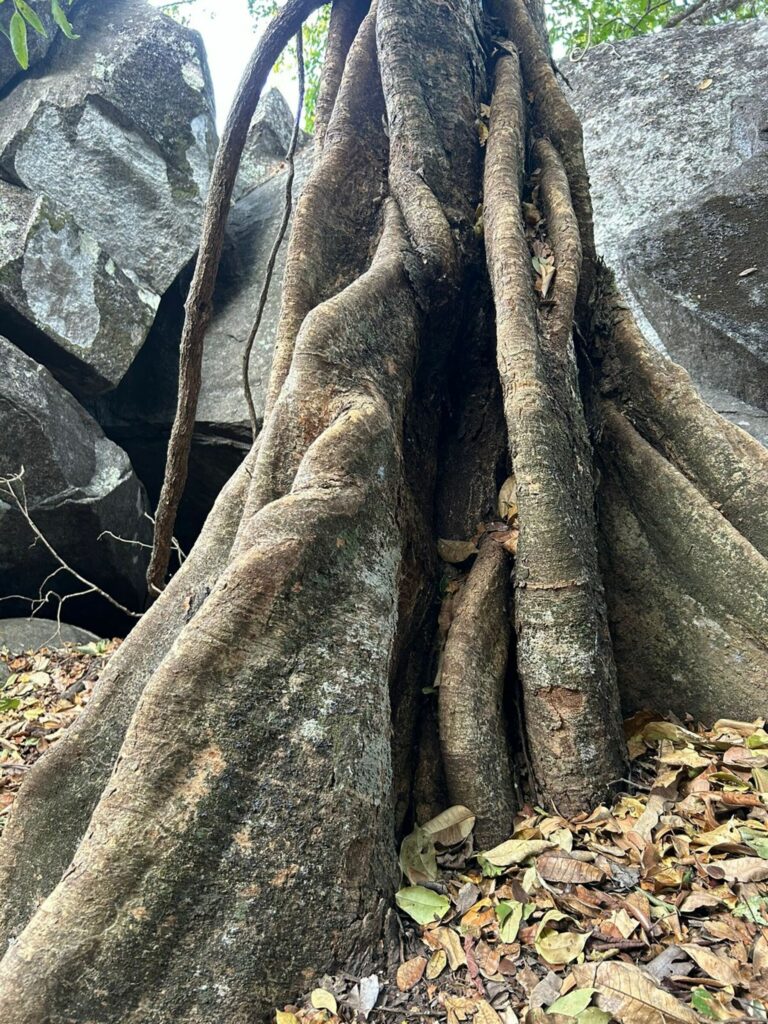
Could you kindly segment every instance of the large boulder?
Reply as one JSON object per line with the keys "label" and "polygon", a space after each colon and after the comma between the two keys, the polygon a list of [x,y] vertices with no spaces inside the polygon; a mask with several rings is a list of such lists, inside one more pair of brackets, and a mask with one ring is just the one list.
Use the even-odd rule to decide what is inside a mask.
{"label": "large boulder", "polygon": [[586,158],[592,184],[598,247],[618,272],[621,284],[650,337],[689,370],[694,380],[724,413],[764,440],[768,390],[768,140],[768,21],[756,19],[712,27],[682,27],[616,44],[595,47],[568,75],[574,91],[570,96],[584,124]]}
{"label": "large boulder", "polygon": [[36,651],[43,647],[52,648],[59,648],[66,644],[86,644],[99,642],[99,638],[96,634],[76,626],[45,619],[43,618],[20,618],[0,619],[0,650],[4,648],[12,654],[20,654],[26,651]]}
{"label": "large boulder", "polygon": [[[102,391],[117,385],[134,359],[151,326],[160,298],[192,256],[198,241],[202,208],[216,142],[208,68],[200,38],[150,7],[144,0],[82,0],[71,17],[82,38],[55,46],[47,58],[0,100],[0,175],[48,203],[67,222],[66,237],[53,228],[33,247],[33,267],[27,271],[25,254],[20,271],[22,288],[4,288],[3,302],[30,327],[19,335],[20,344],[35,333],[48,336],[55,346],[45,359],[77,394]],[[77,249],[75,292],[69,304],[88,311],[84,317],[51,317],[49,306],[64,243]],[[111,302],[115,288],[129,296],[133,309],[127,320],[116,315]],[[18,191],[13,202],[23,209],[24,201]]]}
{"label": "large boulder", "polygon": [[[240,185],[229,219],[225,246],[214,298],[214,315],[205,339],[202,381],[187,491],[179,522],[180,537],[188,544],[201,525],[221,486],[246,454],[251,442],[251,428],[242,387],[242,352],[253,323],[267,263],[283,215],[287,169],[284,158],[292,127],[292,115],[283,98],[273,90],[264,97],[251,128],[239,177]],[[162,477],[167,439],[175,412],[179,341],[183,317],[183,303],[190,276],[184,274],[165,294],[148,339],[119,387],[93,404],[94,413],[108,434],[127,450],[153,498],[157,495]],[[252,354],[250,378],[257,415],[261,416],[278,322],[283,276],[290,228],[279,251],[262,322]],[[312,166],[312,147],[303,133],[296,160],[293,193],[294,207]]]}
{"label": "large boulder", "polygon": [[[0,180],[0,313],[5,331],[35,359],[61,371],[59,375],[82,386],[86,369],[88,381],[98,383],[122,378],[131,355],[139,349],[155,317],[159,299],[120,268],[92,235],[80,227],[76,219],[50,198]],[[80,353],[77,364],[62,363],[61,352],[73,349]]]}
{"label": "large boulder", "polygon": [[[26,502],[29,516],[48,542],[73,569],[135,611],[144,608],[146,551],[139,543],[151,540],[144,490],[134,474],[126,454],[106,438],[98,425],[48,371],[0,336],[0,438],[0,477],[9,478],[23,470],[22,481],[13,486],[18,496]],[[0,598],[15,595],[34,598],[42,588],[61,594],[84,590],[84,586],[64,571],[44,582],[59,565],[32,530],[4,486],[0,488]],[[6,613],[29,611],[26,604],[4,603]],[[76,614],[85,607],[78,599],[67,604],[67,611]],[[106,613],[102,599],[90,603]]]}

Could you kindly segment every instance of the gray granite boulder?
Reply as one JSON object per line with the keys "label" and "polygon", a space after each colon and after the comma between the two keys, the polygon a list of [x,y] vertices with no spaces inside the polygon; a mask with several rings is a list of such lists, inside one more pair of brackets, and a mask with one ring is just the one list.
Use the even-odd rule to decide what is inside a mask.
{"label": "gray granite boulder", "polygon": [[[249,130],[234,190],[235,201],[268,178],[282,169],[284,158],[289,146],[294,126],[294,115],[281,92],[276,88],[271,88],[261,98]],[[301,129],[297,148],[302,149],[310,137]]]}
{"label": "gray granite boulder", "polygon": [[[123,377],[127,359],[140,348],[155,318],[159,297],[122,270],[90,233],[82,229],[73,215],[49,198],[0,180],[0,314],[4,328],[32,357],[56,370],[58,375],[78,389],[88,384],[98,388]],[[76,360],[62,358],[63,353],[77,353]]]}
{"label": "gray granite boulder", "polygon": [[[283,214],[286,171],[282,165],[279,170],[248,192],[235,204],[229,221],[227,246],[214,297],[214,316],[206,337],[203,364],[203,387],[197,413],[199,429],[206,433],[227,433],[246,438],[250,437],[250,424],[241,381],[241,362],[245,342],[251,330],[264,278],[264,272]],[[251,356],[250,379],[257,415],[261,416],[271,364],[281,303],[281,288],[291,224],[279,251],[262,321]],[[311,145],[300,150],[296,160],[293,193],[294,206],[311,170],[313,154]]]}
{"label": "gray granite boulder", "polygon": [[0,649],[5,648],[12,654],[18,654],[28,651],[36,651],[43,647],[59,648],[67,644],[86,644],[98,642],[100,638],[88,630],[64,623],[38,618],[10,618],[0,620]]}
{"label": "gray granite boulder", "polygon": [[[30,517],[61,557],[82,575],[136,611],[144,607],[146,552],[142,547],[100,535],[106,530],[128,542],[150,540],[145,494],[125,453],[105,437],[98,425],[45,369],[5,339],[0,337],[0,439],[0,477],[10,477],[23,469],[23,485]],[[35,535],[4,488],[0,493],[0,597],[37,595],[47,575],[58,565]],[[66,573],[59,573],[45,586],[61,594],[84,589]],[[24,611],[28,606],[4,603],[5,614]],[[66,606],[75,610],[77,600]]]}
{"label": "gray granite boulder", "polygon": [[[143,0],[82,0],[71,17],[82,38],[55,47],[34,73],[24,76],[0,102],[0,172],[7,180],[50,202],[52,209],[71,219],[72,229],[90,248],[89,262],[79,259],[76,305],[90,309],[81,327],[69,322],[50,325],[50,317],[38,317],[37,308],[52,305],[46,290],[60,262],[56,244],[42,245],[15,312],[35,329],[50,335],[60,356],[55,372],[80,394],[114,388],[130,365],[147,334],[161,296],[192,256],[198,241],[202,208],[216,139],[207,62],[199,37],[153,9]],[[120,291],[132,291],[133,314],[126,322],[98,302],[104,275],[115,277]],[[16,296],[4,296],[13,306]]]}
{"label": "gray granite boulder", "polygon": [[[205,340],[202,382],[187,491],[179,520],[179,532],[183,545],[193,538],[225,481],[250,448],[250,424],[241,384],[242,351],[253,322],[267,262],[283,213],[286,170],[283,145],[287,147],[293,118],[284,100],[273,91],[267,94],[254,119],[244,157],[244,186],[230,214],[225,248],[214,298],[214,316]],[[153,501],[159,491],[168,436],[175,412],[179,338],[184,315],[183,302],[189,279],[185,274],[165,293],[148,339],[118,389],[93,401],[91,409],[110,437],[127,450]],[[287,233],[279,252],[264,315],[251,360],[251,381],[257,413],[262,412],[281,302],[281,286],[288,243]],[[294,207],[311,168],[312,150],[304,135],[297,157],[293,193]]]}
{"label": "gray granite boulder", "polygon": [[592,185],[598,246],[616,272],[648,336],[688,369],[696,383],[733,419],[764,438],[765,412],[768,407],[768,260],[768,21],[755,19],[713,27],[682,27],[619,44],[595,47],[582,62],[566,71],[573,88],[571,98],[584,124],[586,157]]}

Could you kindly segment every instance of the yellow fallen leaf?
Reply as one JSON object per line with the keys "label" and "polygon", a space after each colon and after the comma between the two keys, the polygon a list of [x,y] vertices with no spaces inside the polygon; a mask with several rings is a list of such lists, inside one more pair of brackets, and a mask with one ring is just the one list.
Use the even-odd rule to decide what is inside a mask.
{"label": "yellow fallen leaf", "polygon": [[275,1018],[276,1024],[299,1024],[299,1021],[296,1015],[290,1012],[275,1010]]}
{"label": "yellow fallen leaf", "polygon": [[445,950],[441,948],[437,950],[431,955],[426,970],[426,976],[428,980],[434,980],[440,975],[447,965],[447,956]]}
{"label": "yellow fallen leaf", "polygon": [[310,995],[310,1001],[312,1006],[316,1009],[323,1009],[327,1010],[332,1014],[337,1014],[337,1003],[333,994],[326,990],[321,988],[315,988]]}
{"label": "yellow fallen leaf", "polygon": [[713,79],[707,78],[698,83],[697,88],[702,91],[708,89],[713,83]]}

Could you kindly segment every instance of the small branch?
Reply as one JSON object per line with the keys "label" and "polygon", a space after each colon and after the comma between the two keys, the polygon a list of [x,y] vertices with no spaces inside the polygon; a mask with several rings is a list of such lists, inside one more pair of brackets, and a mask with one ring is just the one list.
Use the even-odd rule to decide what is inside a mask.
{"label": "small branch", "polygon": [[249,376],[251,352],[260,327],[279,250],[284,239],[292,211],[292,190],[295,173],[295,165],[294,158],[300,132],[300,122],[304,100],[305,82],[305,74],[302,30],[295,36],[298,73],[298,100],[293,129],[286,157],[288,168],[286,177],[283,216],[268,259],[256,314],[243,354],[242,367],[243,388],[249,414],[253,440],[257,436],[259,428]]}
{"label": "small branch", "polygon": [[[12,476],[0,478],[0,485],[11,498],[35,536],[36,541],[40,541],[59,566],[45,578],[40,587],[38,599],[20,598],[29,601],[33,605],[43,606],[52,596],[58,598],[59,602],[58,614],[64,601],[73,597],[96,593],[121,612],[133,618],[141,618],[141,614],[126,607],[97,585],[84,577],[69,565],[50,543],[33,520],[29,512],[23,480],[24,471],[23,466],[18,473]],[[66,571],[87,589],[78,593],[62,596],[53,591],[47,591],[43,596],[43,589],[49,581],[61,571]],[[14,484],[19,484],[20,495],[15,491]]]}
{"label": "small branch", "polygon": [[690,20],[691,24],[700,25],[710,18],[717,17],[742,5],[745,0],[697,0],[697,2],[674,15],[666,23],[665,28],[676,27],[684,21]]}

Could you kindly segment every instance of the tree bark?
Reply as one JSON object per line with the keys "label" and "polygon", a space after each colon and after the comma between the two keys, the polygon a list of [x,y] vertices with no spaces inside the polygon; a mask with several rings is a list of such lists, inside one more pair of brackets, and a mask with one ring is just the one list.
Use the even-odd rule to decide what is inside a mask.
{"label": "tree bark", "polygon": [[[79,724],[30,771],[0,843],[0,919],[9,947],[0,964],[0,1019],[6,1024],[246,1024],[350,958],[362,973],[382,965],[381,928],[396,879],[396,833],[444,808],[444,784],[478,808],[481,836],[508,831],[512,804],[502,709],[520,683],[537,797],[569,815],[605,798],[624,766],[618,707],[675,699],[709,717],[743,713],[768,671],[767,452],[701,403],[684,372],[647,346],[594,251],[591,205],[578,121],[558,88],[544,42],[524,0],[496,0],[490,7],[503,41],[493,55],[478,0],[377,0],[353,32],[363,6],[339,2],[326,83],[322,146],[294,217],[264,428],[247,461],[220,497],[189,559],[115,656]],[[544,301],[536,294],[521,202],[533,199],[555,262],[554,288]],[[513,564],[497,545],[496,491],[514,471],[520,543]],[[215,244],[200,262],[185,337],[197,341],[217,260]],[[248,124],[242,92],[234,131],[225,136],[216,167],[231,169]],[[227,173],[211,193],[205,229],[215,236],[228,204]],[[437,597],[463,574],[467,579],[448,631]],[[483,201],[480,122],[495,71]],[[462,568],[439,563],[437,539],[459,541]],[[432,691],[443,640],[443,675],[439,735]],[[313,4],[291,4],[290,36]],[[510,642],[504,599],[510,600],[517,637]]]}

